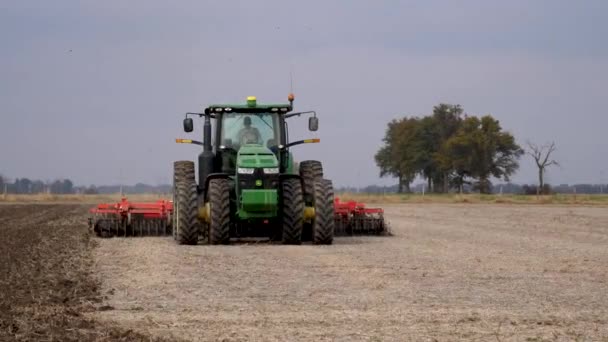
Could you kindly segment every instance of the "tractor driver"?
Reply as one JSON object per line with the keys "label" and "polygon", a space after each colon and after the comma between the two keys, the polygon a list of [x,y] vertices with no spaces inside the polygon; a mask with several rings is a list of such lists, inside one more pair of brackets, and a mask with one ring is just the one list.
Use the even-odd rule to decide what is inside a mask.
{"label": "tractor driver", "polygon": [[239,141],[241,145],[246,144],[259,144],[261,140],[261,136],[257,128],[251,126],[251,119],[248,115],[244,119],[244,127],[239,131],[238,135]]}

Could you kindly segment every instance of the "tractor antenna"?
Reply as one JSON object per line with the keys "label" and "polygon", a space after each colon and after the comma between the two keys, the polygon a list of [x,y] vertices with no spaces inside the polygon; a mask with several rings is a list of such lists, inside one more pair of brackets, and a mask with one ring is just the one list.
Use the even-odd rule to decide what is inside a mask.
{"label": "tractor antenna", "polygon": [[291,65],[290,68],[289,76],[290,80],[290,92],[288,96],[288,99],[290,103],[290,106],[293,110],[293,102],[295,97],[293,93],[293,65]]}
{"label": "tractor antenna", "polygon": [[293,65],[291,65],[290,68],[289,76],[290,78],[290,93],[293,93]]}

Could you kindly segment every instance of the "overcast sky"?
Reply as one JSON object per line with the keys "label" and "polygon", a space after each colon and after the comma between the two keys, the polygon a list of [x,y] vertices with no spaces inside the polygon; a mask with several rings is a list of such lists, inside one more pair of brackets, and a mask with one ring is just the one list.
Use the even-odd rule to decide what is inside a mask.
{"label": "overcast sky", "polygon": [[[297,159],[320,159],[336,185],[393,184],[394,179],[379,179],[373,156],[381,144],[387,122],[405,115],[426,115],[440,102],[462,105],[468,114],[492,114],[522,145],[527,139],[539,143],[555,141],[559,150],[554,154],[562,167],[549,169],[548,181],[552,183],[608,181],[607,137],[608,119],[608,1],[266,1],[255,4],[251,1],[48,1],[0,0],[0,174],[40,179],[71,178],[77,184],[170,183],[173,160],[196,158],[197,146],[174,144],[175,137],[201,137],[202,126],[189,136],[180,130],[184,112],[201,110],[208,103],[245,101],[247,95],[256,95],[259,102],[283,102],[290,90],[289,72],[293,69],[296,110],[317,110],[321,128],[314,134],[308,132],[305,118],[290,121],[290,138],[320,137],[322,142],[293,148]],[[524,156],[514,182],[535,182],[536,173],[532,160]]]}

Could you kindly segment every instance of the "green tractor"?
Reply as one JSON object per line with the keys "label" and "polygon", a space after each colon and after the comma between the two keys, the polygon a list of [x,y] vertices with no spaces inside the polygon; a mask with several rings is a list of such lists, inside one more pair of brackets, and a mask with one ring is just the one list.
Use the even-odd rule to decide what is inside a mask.
{"label": "green tractor", "polygon": [[[332,181],[323,178],[322,162],[311,160],[296,163],[290,149],[296,145],[307,143],[317,143],[320,139],[309,139],[289,142],[287,119],[305,114],[310,115],[308,124],[310,132],[318,130],[318,119],[314,111],[302,112],[293,112],[293,94],[288,97],[289,103],[277,104],[259,104],[255,97],[248,97],[246,104],[228,104],[210,105],[201,113],[187,113],[183,123],[185,133],[193,131],[192,115],[203,118],[203,142],[187,139],[176,139],[177,143],[188,143],[203,146],[198,158],[198,184],[195,175],[195,164],[191,161],[175,161],[174,166],[174,190],[173,237],[180,244],[193,245],[202,240],[209,244],[228,244],[232,238],[264,237],[287,244],[300,244],[304,241],[310,241],[314,244],[332,244],[334,235],[334,198]],[[214,129],[212,134],[212,118]]]}

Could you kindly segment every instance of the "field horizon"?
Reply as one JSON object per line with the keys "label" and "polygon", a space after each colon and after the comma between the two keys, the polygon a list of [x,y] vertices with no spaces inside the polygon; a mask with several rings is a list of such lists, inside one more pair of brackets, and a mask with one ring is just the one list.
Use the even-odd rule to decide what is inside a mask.
{"label": "field horizon", "polygon": [[[342,201],[354,201],[372,204],[424,203],[465,204],[490,204],[539,205],[581,205],[608,206],[608,194],[558,194],[544,195],[490,194],[412,194],[384,194],[341,192],[334,195]],[[161,199],[171,199],[172,194],[168,193],[121,194],[115,193],[113,194],[8,194],[0,195],[0,203],[94,203],[109,203],[118,202],[123,196],[135,202],[155,201]]]}

